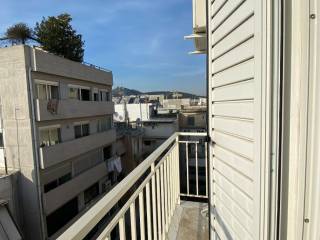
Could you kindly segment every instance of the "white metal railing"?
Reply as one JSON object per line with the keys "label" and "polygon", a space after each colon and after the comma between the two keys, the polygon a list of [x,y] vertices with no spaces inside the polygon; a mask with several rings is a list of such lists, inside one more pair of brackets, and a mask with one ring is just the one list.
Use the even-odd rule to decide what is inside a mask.
{"label": "white metal railing", "polygon": [[[202,198],[207,196],[207,174],[205,174],[205,182],[206,189],[204,193],[200,193],[199,189],[198,160],[197,147],[200,142],[195,140],[188,140],[184,139],[179,142],[179,135],[183,138],[187,137],[204,137],[207,133],[175,133],[159,147],[124,179],[101,199],[62,234],[57,239],[64,240],[83,239],[116,205],[118,208],[115,214],[106,220],[105,228],[99,230],[93,239],[109,239],[114,238],[122,240],[128,238],[133,240],[138,239],[160,240],[165,239],[176,207],[180,202],[180,196],[188,197],[198,197]],[[187,186],[187,192],[183,193],[180,190],[180,177],[181,161],[179,161],[179,147],[182,143],[186,145]],[[189,144],[195,144],[196,191],[193,195],[190,191],[190,180],[188,150]],[[207,161],[204,159],[205,172],[207,172]]]}

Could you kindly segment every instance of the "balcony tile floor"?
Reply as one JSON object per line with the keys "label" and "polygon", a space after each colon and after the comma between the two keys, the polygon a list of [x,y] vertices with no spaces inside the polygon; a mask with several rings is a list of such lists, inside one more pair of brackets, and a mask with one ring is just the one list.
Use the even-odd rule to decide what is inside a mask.
{"label": "balcony tile floor", "polygon": [[[168,240],[205,240],[209,239],[208,224],[208,219],[206,216],[207,211],[206,210],[208,205],[206,203],[202,203],[185,201],[181,201],[181,204],[176,208],[169,230],[167,237]],[[204,210],[204,214],[202,213]]]}

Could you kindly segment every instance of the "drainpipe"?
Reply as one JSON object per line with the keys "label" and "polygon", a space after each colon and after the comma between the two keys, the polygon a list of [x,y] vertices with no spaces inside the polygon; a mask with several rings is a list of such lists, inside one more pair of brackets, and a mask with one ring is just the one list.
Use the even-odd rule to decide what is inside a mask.
{"label": "drainpipe", "polygon": [[39,149],[37,145],[37,136],[35,120],[35,109],[33,95],[34,97],[33,91],[33,87],[31,73],[33,66],[34,61],[33,60],[32,55],[32,51],[29,49],[30,58],[31,66],[28,67],[28,74],[27,76],[28,80],[29,96],[29,100],[31,107],[31,123],[33,142],[33,149],[35,161],[35,167],[34,169],[38,195],[39,207],[40,211],[41,231],[42,239],[46,239],[44,220],[44,214],[43,203],[41,186],[40,181],[40,172],[39,168],[40,164],[39,155]]}
{"label": "drainpipe", "polygon": [[1,97],[0,99],[0,121],[2,130],[2,134],[3,148],[4,161],[5,167],[5,172],[6,176],[8,173],[8,168],[6,155],[5,142],[4,134],[3,129],[4,129],[3,124],[3,114],[2,110]]}

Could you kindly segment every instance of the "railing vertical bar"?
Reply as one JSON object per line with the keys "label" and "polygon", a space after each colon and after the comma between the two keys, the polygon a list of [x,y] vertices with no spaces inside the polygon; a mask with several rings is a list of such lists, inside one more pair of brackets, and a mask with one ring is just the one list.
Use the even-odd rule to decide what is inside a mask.
{"label": "railing vertical bar", "polygon": [[141,240],[145,240],[145,222],[144,205],[144,196],[143,191],[139,193],[139,210],[140,226],[140,238]]}
{"label": "railing vertical bar", "polygon": [[[172,217],[175,208],[176,194],[176,179],[175,175],[176,171],[175,165],[176,157],[176,149],[177,145],[176,145],[173,151],[173,154],[171,158],[171,166],[169,170],[170,171],[171,185],[171,201],[170,203],[171,215]],[[176,144],[178,144],[177,142]]]}
{"label": "railing vertical bar", "polygon": [[198,197],[199,193],[199,182],[198,167],[198,145],[199,144],[195,143],[195,153],[196,167],[195,165],[196,169],[196,194]]}
{"label": "railing vertical bar", "polygon": [[161,240],[161,217],[160,200],[160,179],[159,168],[157,168],[156,173],[156,177],[157,193],[157,209],[158,215],[157,213],[158,219],[158,236],[159,240]]}
{"label": "railing vertical bar", "polygon": [[136,230],[136,217],[135,206],[135,202],[133,202],[132,204],[131,202],[130,209],[130,214],[131,230],[131,238],[132,240],[136,240],[137,239]]}
{"label": "railing vertical bar", "polygon": [[165,211],[164,206],[165,202],[164,197],[165,193],[164,186],[164,173],[163,169],[164,165],[162,164],[161,163],[160,170],[160,178],[161,182],[160,180],[161,188],[161,208],[162,212],[161,210],[162,218],[162,231],[161,236],[162,234],[162,239],[165,240]]}
{"label": "railing vertical bar", "polygon": [[186,164],[187,178],[187,194],[189,194],[189,163],[188,148],[188,142],[184,143],[186,144]]}
{"label": "railing vertical bar", "polygon": [[177,194],[176,196],[178,200],[178,204],[180,204],[180,192],[181,194],[180,187],[180,153],[179,149],[180,149],[179,141],[179,137],[180,136],[176,137],[176,140],[178,144],[177,145],[177,158],[175,162],[176,162],[176,182],[177,180],[176,185],[176,189],[177,187],[176,192],[177,190],[176,194]]}
{"label": "railing vertical bar", "polygon": [[207,163],[208,165],[207,160],[208,162],[207,155],[207,142],[205,142],[205,176],[206,188],[205,193],[207,198],[208,196],[208,174]]}
{"label": "railing vertical bar", "polygon": [[151,219],[151,210],[150,193],[150,186],[149,181],[146,185],[146,201],[147,217],[147,234],[148,240],[152,240],[152,235],[151,222],[152,224]]}
{"label": "railing vertical bar", "polygon": [[168,201],[169,196],[168,187],[167,183],[168,184],[170,180],[168,179],[167,170],[167,165],[169,161],[170,153],[169,156],[167,156],[163,164],[163,172],[164,192],[163,190],[164,196],[164,210],[163,208],[165,215],[164,221],[165,223],[165,227],[166,233],[168,230],[168,219],[169,221],[168,214],[169,216]]}
{"label": "railing vertical bar", "polygon": [[171,218],[172,206],[172,187],[174,183],[172,177],[172,163],[174,151],[174,149],[173,149],[169,156],[169,159],[166,170],[167,171],[168,181],[167,180],[168,184],[167,183],[168,187],[168,219],[169,219],[168,226],[168,228],[170,223]]}
{"label": "railing vertical bar", "polygon": [[154,167],[154,162],[151,167],[151,171],[153,172],[152,179],[152,201],[153,219],[153,239],[156,240],[157,240],[157,218],[156,199],[156,177]]}
{"label": "railing vertical bar", "polygon": [[119,234],[120,240],[126,240],[125,226],[124,217],[124,216],[120,218],[119,221]]}
{"label": "railing vertical bar", "polygon": [[171,188],[171,215],[172,217],[175,208],[176,198],[176,187],[177,183],[176,174],[176,168],[175,164],[176,158],[176,150],[178,143],[175,144],[177,144],[173,151],[173,155],[171,161],[171,166],[169,170],[171,174],[171,183],[172,181]]}

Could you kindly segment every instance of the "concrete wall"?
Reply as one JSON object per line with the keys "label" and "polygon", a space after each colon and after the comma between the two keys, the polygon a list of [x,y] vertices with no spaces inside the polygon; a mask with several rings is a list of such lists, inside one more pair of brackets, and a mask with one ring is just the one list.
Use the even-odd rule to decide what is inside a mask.
{"label": "concrete wall", "polygon": [[76,139],[48,147],[40,148],[40,164],[41,168],[46,168],[69,159],[80,155],[97,148],[98,147],[102,147],[111,143],[115,141],[115,130],[108,130],[110,131],[103,132]]}
{"label": "concrete wall", "polygon": [[184,99],[167,99],[163,100],[163,108],[172,109],[180,109],[183,107],[181,107],[182,105],[186,106],[190,106],[191,100],[192,99],[186,98]]}
{"label": "concrete wall", "polygon": [[35,49],[31,49],[33,57],[34,65],[34,70],[38,72],[42,72],[54,75],[63,76],[72,78],[82,80],[103,84],[112,85],[113,79],[112,72],[107,72],[91,67],[66,59],[59,57],[49,53],[43,52],[45,51]]}
{"label": "concrete wall", "polygon": [[21,213],[21,208],[19,192],[19,177],[20,173],[15,171],[8,174],[9,175],[4,175],[0,176],[0,200],[4,200],[4,201],[8,202],[9,211],[18,227],[20,230],[23,222],[23,217]]}
{"label": "concrete wall", "polygon": [[123,122],[125,121],[125,117],[126,113],[130,122],[133,122],[140,118],[141,121],[145,121],[150,120],[150,119],[152,115],[152,110],[149,108],[152,107],[152,104],[148,103],[144,104],[115,104],[115,111],[114,120],[116,121]]}
{"label": "concrete wall", "polygon": [[30,112],[31,113],[29,97],[28,82],[28,66],[30,66],[29,48],[22,46],[15,46],[13,47],[0,49],[0,77],[1,81],[0,90],[2,109],[3,126],[6,133],[4,137],[8,167],[11,169],[16,169],[21,171],[19,184],[20,194],[20,201],[23,219],[21,226],[24,231],[23,234],[26,239],[41,239],[40,205],[38,199],[37,183],[37,178],[35,168],[35,162],[33,150],[33,146],[34,140],[32,136]]}
{"label": "concrete wall", "polygon": [[[179,128],[180,130],[187,129],[206,129],[207,120],[207,116],[206,112],[194,113],[186,113],[180,112],[179,115]],[[194,118],[194,125],[190,125],[188,121],[189,117]]]}
{"label": "concrete wall", "polygon": [[144,122],[143,124],[144,134],[144,138],[153,138],[158,139],[160,138],[165,139],[169,138],[172,134],[178,130],[178,126],[177,121],[174,121],[170,122]]}
{"label": "concrete wall", "polygon": [[108,172],[107,166],[106,162],[103,162],[98,165],[85,172],[62,185],[50,191],[44,195],[44,204],[45,214],[48,215],[68,201],[77,196],[83,191],[102,178],[105,177]]}
{"label": "concrete wall", "polygon": [[59,100],[58,103],[57,113],[50,113],[47,108],[48,100],[41,100],[37,99],[36,102],[37,121],[43,121],[59,119],[76,118],[83,118],[93,116],[98,116],[110,114],[113,114],[114,110],[114,106],[112,102],[103,102],[81,101],[72,99],[64,100]]}

